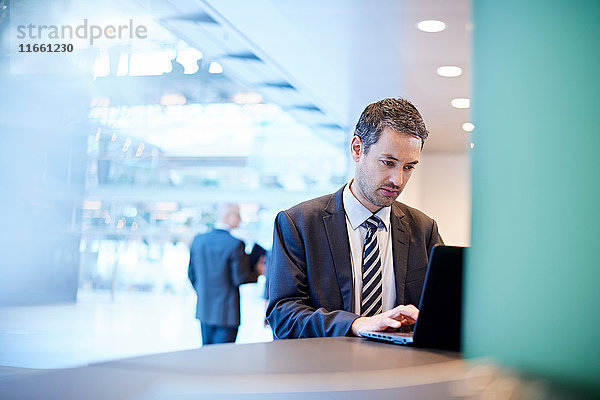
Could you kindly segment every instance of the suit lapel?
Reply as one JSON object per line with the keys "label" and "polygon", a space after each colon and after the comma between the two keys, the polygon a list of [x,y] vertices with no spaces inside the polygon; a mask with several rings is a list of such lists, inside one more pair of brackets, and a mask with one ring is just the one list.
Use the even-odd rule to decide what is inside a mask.
{"label": "suit lapel", "polygon": [[392,207],[390,218],[391,222],[392,238],[392,244],[393,260],[396,288],[396,304],[404,304],[404,289],[407,271],[410,236],[408,230],[403,222],[404,214],[398,205],[395,202]]}
{"label": "suit lapel", "polygon": [[344,187],[335,193],[325,209],[326,214],[323,218],[328,242],[333,259],[338,284],[342,295],[344,310],[354,312],[353,291],[353,282],[349,242],[347,232],[345,212],[343,208],[342,194]]}

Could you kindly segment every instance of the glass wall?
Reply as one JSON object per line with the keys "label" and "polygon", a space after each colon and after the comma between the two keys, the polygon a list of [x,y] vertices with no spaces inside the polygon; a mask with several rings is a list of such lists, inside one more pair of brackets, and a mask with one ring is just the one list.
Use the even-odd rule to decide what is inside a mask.
{"label": "glass wall", "polygon": [[[1,234],[0,323],[8,328],[0,332],[0,365],[39,367],[69,366],[103,359],[199,346],[193,309],[195,296],[186,276],[192,237],[213,227],[217,205],[224,202],[240,203],[243,224],[232,233],[245,241],[249,250],[255,242],[269,250],[275,213],[303,200],[336,190],[347,180],[346,131],[335,123],[287,80],[278,69],[256,56],[236,31],[214,20],[199,2],[137,1],[111,1],[94,3],[72,0],[54,0],[43,3],[25,0],[0,3],[0,139],[3,224]],[[249,321],[263,328],[262,281],[242,289],[242,324],[239,335],[245,342],[263,338],[249,331]]]}
{"label": "glass wall", "polygon": [[81,227],[82,231],[80,284],[87,288],[104,289],[169,291],[180,292],[185,286],[188,246],[195,234],[209,229],[215,221],[215,210],[218,202],[240,202],[243,224],[237,233],[250,245],[257,242],[266,248],[270,247],[273,219],[276,212],[317,193],[332,192],[344,183],[347,167],[345,153],[341,148],[324,141],[275,104],[199,103],[176,105],[145,104],[113,107],[107,95],[104,104],[92,107],[90,113],[91,132],[88,138],[86,196],[81,208]]}

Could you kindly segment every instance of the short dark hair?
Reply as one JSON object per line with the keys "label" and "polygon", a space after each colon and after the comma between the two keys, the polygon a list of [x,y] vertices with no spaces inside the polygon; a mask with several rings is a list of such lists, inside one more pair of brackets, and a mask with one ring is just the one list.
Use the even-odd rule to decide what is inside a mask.
{"label": "short dark hair", "polygon": [[379,139],[381,133],[386,127],[395,131],[411,135],[421,139],[421,148],[423,148],[424,143],[429,134],[420,113],[410,101],[400,98],[387,98],[368,105],[362,113],[357,123],[354,134],[360,138],[363,144],[365,153],[367,152],[371,145],[375,144]]}

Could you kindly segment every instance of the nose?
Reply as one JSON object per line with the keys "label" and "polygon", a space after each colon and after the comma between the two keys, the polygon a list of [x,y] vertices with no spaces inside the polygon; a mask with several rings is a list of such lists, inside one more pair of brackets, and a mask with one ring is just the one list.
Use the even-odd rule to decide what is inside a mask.
{"label": "nose", "polygon": [[402,171],[398,172],[394,172],[389,178],[390,184],[391,182],[394,186],[399,188],[402,187],[404,179]]}

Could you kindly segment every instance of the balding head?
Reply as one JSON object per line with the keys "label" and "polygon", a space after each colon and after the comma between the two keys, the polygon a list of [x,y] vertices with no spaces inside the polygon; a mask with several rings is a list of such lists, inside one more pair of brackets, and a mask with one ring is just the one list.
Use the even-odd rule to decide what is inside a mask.
{"label": "balding head", "polygon": [[219,206],[217,213],[217,221],[229,227],[229,229],[235,229],[240,225],[241,219],[239,211],[239,205],[232,203],[224,203]]}

